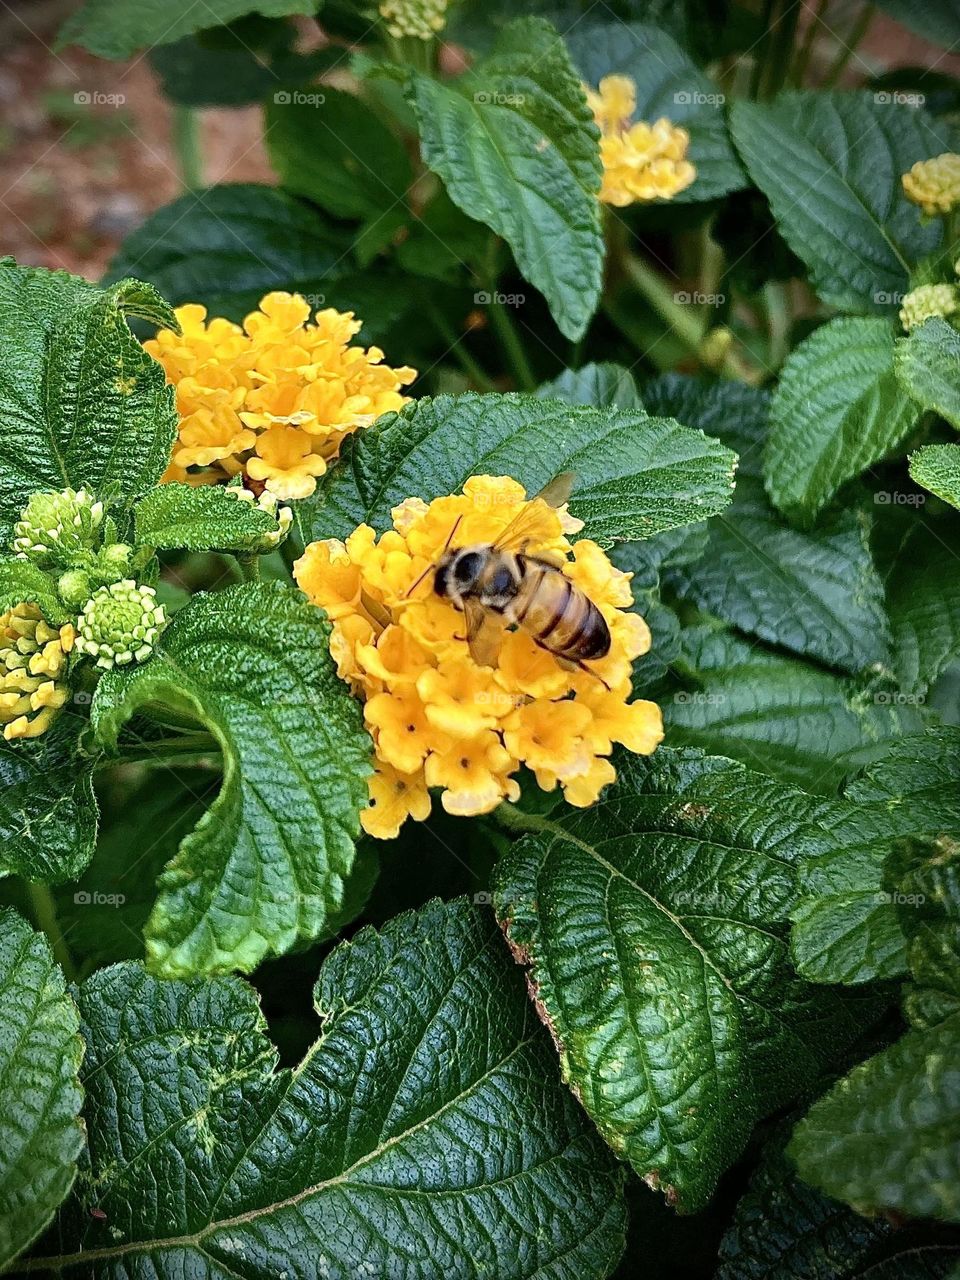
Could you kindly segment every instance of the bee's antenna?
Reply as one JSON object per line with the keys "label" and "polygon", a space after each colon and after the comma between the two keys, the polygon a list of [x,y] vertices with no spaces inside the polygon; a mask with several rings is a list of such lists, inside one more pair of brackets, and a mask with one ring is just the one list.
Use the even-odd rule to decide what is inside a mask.
{"label": "bee's antenna", "polygon": [[[435,568],[437,561],[430,564],[409,588],[405,593],[403,598],[407,600],[426,578]],[[462,514],[457,517],[453,525],[441,551],[438,560],[444,555],[449,548],[453,537],[463,518]]]}

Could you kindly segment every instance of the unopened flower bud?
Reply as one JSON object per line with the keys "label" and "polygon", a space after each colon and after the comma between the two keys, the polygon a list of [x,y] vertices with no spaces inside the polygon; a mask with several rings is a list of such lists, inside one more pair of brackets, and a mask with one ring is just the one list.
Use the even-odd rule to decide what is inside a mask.
{"label": "unopened flower bud", "polygon": [[96,658],[98,666],[109,669],[116,665],[145,661],[152,653],[166,620],[164,607],[157,603],[155,588],[138,584],[133,579],[127,579],[100,588],[84,606],[77,623],[78,635],[76,645],[78,652]]}
{"label": "unopened flower bud", "polygon": [[96,501],[85,489],[75,490],[68,488],[60,492],[52,491],[39,492],[32,495],[14,528],[13,550],[19,558],[31,560],[42,566],[68,565],[74,557],[89,550],[95,545],[104,514],[103,504]]}
{"label": "unopened flower bud", "polygon": [[950,284],[928,284],[919,286],[911,291],[904,297],[899,316],[904,329],[908,332],[922,324],[926,320],[937,316],[947,318],[960,311],[960,288]]}

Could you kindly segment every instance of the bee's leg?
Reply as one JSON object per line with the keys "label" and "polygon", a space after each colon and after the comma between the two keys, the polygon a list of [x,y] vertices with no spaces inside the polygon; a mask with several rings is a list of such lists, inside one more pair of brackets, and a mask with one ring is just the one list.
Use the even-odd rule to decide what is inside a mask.
{"label": "bee's leg", "polygon": [[579,660],[573,664],[578,669],[600,681],[607,692],[612,692],[611,686],[596,672],[587,667],[583,661]]}

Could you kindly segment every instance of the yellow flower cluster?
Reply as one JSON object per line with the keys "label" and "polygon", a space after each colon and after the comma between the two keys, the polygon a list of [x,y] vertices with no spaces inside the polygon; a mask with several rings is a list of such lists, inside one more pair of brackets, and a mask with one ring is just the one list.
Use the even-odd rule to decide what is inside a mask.
{"label": "yellow flower cluster", "polygon": [[349,345],[362,326],[351,314],[328,309],[317,312],[312,324],[309,304],[298,295],[275,291],[265,296],[241,327],[219,317],[207,322],[205,307],[190,304],[175,310],[183,333],[163,329],[144,347],[164,368],[168,381],[176,387],[180,434],[165,480],[192,483],[216,482],[242,473],[248,486],[268,491],[283,501],[308,497],[347,435],[408,402],[400,390],[416,377],[414,369],[386,367],[381,350]]}
{"label": "yellow flower cluster", "polygon": [[68,698],[69,691],[63,678],[68,655],[74,647],[75,629],[68,624],[56,629],[48,624],[35,604],[20,604],[0,616],[0,723],[4,724],[3,735],[6,740],[37,737],[47,729]]}
{"label": "yellow flower cluster", "polygon": [[904,192],[908,199],[920,206],[926,215],[948,214],[960,204],[960,154],[947,152],[931,159],[915,163],[907,173],[903,174],[901,180]]}
{"label": "yellow flower cluster", "polygon": [[899,318],[904,329],[908,332],[922,324],[926,320],[937,316],[947,318],[960,312],[960,287],[945,283],[920,285],[906,294],[899,312]]}
{"label": "yellow flower cluster", "polygon": [[611,75],[601,79],[598,92],[585,86],[588,102],[601,133],[601,152],[604,174],[599,198],[602,202],[620,207],[636,202],[671,198],[692,184],[696,177],[696,169],[687,159],[689,134],[663,117],[652,124],[641,121],[631,123],[636,106],[636,83],[626,75]]}
{"label": "yellow flower cluster", "polygon": [[[627,610],[632,602],[629,580],[592,540],[567,541],[580,524],[538,498],[528,502],[523,487],[510,478],[479,476],[465,482],[462,494],[426,502],[412,497],[393,510],[393,527],[378,539],[373,529],[363,524],[345,542],[326,540],[312,543],[295,566],[296,581],[311,600],[325,609],[333,625],[331,648],[340,675],[364,701],[365,721],[375,743],[375,772],[370,782],[370,806],[361,817],[367,833],[392,839],[408,816],[424,821],[430,810],[429,788],[442,788],[442,806],[451,814],[478,815],[520,795],[514,775],[524,763],[548,792],[560,784],[569,803],[588,807],[617,775],[608,758],[617,741],[638,754],[652,753],[663,734],[660,708],[648,701],[631,702],[631,661],[648,650],[651,636],[643,619]],[[505,632],[495,668],[476,665],[469,653],[463,613],[433,591],[431,573],[455,528],[452,547],[494,542],[516,515],[531,505],[536,507],[528,553],[559,556],[563,573],[597,605],[609,625],[612,641],[609,653],[585,670],[569,668],[520,630]]]}
{"label": "yellow flower cluster", "polygon": [[385,21],[390,35],[400,38],[408,36],[427,41],[446,27],[448,0],[381,0],[379,7],[380,14]]}

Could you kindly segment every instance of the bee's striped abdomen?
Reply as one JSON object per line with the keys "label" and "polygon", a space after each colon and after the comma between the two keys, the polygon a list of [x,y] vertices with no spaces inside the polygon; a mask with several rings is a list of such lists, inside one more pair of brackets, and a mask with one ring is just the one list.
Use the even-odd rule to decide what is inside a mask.
{"label": "bee's striped abdomen", "polygon": [[520,625],[541,645],[557,656],[573,662],[587,661],[605,656],[610,647],[610,633],[605,619],[593,602],[560,571],[545,565],[527,561],[523,563],[524,575],[513,608],[513,620]]}

